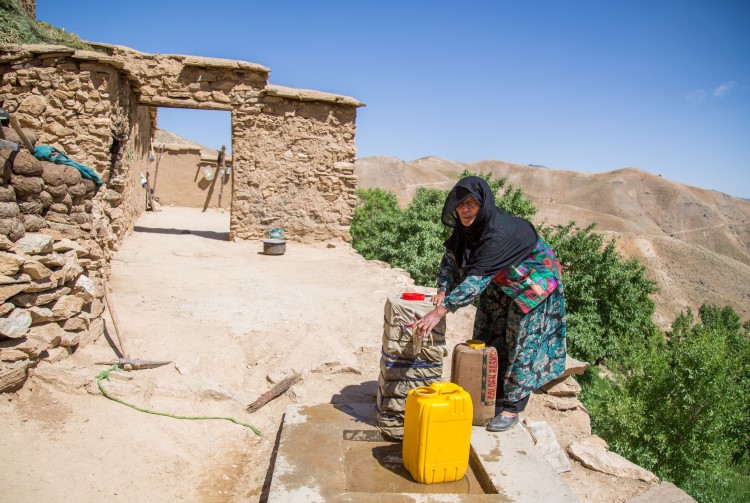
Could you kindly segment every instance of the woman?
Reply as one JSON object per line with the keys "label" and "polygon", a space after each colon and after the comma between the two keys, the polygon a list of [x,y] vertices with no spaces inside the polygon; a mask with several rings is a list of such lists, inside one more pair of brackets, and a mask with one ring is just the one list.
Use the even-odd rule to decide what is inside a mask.
{"label": "woman", "polygon": [[495,205],[494,195],[486,180],[471,175],[459,181],[449,193],[442,211],[442,222],[454,230],[445,244],[445,251],[438,273],[438,293],[433,299],[435,308],[415,324],[415,336],[428,335],[444,315],[477,300],[473,337],[495,347],[499,357],[496,415],[487,425],[488,431],[506,431],[519,421],[518,414],[524,410],[532,391],[560,376],[565,368],[566,344],[565,307],[560,265],[549,245],[539,237],[533,225],[527,220],[509,215]]}

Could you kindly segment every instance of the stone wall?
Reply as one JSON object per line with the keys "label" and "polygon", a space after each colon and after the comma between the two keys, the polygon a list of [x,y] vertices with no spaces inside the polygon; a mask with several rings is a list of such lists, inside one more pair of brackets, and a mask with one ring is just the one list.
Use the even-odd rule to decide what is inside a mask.
{"label": "stone wall", "polygon": [[103,289],[107,263],[104,251],[97,242],[93,216],[95,185],[91,180],[83,179],[77,168],[39,161],[26,151],[0,150],[0,161],[3,165],[3,177],[0,186],[0,333],[0,393],[16,389],[24,383],[29,370],[42,360],[53,362],[66,357],[77,349],[93,341],[103,333]]}
{"label": "stone wall", "polygon": [[147,205],[140,174],[147,173],[157,106],[232,110],[232,183],[226,195],[231,204],[230,238],[264,238],[266,226],[281,226],[287,238],[308,242],[349,238],[349,225],[355,202],[356,177],[353,172],[356,109],[363,104],[352,98],[315,91],[285,88],[267,83],[269,69],[252,63],[186,56],[150,55],[120,47],[100,45],[101,53],[45,45],[0,46],[0,107],[12,113],[38,142],[61,149],[72,159],[96,171],[104,183],[97,193],[74,167],[42,163],[26,152],[3,151],[5,167],[0,202],[0,392],[21,385],[29,369],[42,359],[55,361],[102,334],[102,298],[111,256]]}
{"label": "stone wall", "polygon": [[243,239],[256,238],[263,235],[265,226],[281,226],[287,237],[306,242],[318,241],[333,238],[348,239],[350,220],[356,200],[356,177],[353,173],[353,162],[356,154],[354,142],[356,106],[342,106],[336,102],[319,100],[318,94],[312,91],[302,92],[277,86],[268,86],[261,95],[257,106],[245,106],[233,111],[233,126],[235,130],[233,153],[235,184],[234,204],[230,224],[230,234]]}
{"label": "stone wall", "polygon": [[132,227],[135,220],[145,209],[145,191],[140,183],[140,172],[146,168],[152,127],[155,116],[148,108],[137,105],[132,87],[132,77],[122,70],[122,63],[108,56],[88,51],[78,51],[58,46],[26,46],[0,47],[0,72],[2,79],[0,90],[0,107],[14,114],[22,125],[35,131],[39,144],[55,146],[65,152],[70,158],[95,170],[106,184],[96,200],[93,212],[100,242],[105,248],[113,250]]}
{"label": "stone wall", "polygon": [[223,59],[176,55],[156,55],[141,53],[125,47],[95,43],[95,48],[123,62],[123,68],[139,82],[134,89],[139,93],[139,102],[153,106],[223,110],[232,110],[233,191],[231,209],[230,238],[251,239],[265,236],[264,225],[283,227],[287,238],[306,242],[330,239],[349,239],[349,225],[355,202],[356,177],[353,173],[356,108],[364,105],[353,98],[316,91],[289,88],[268,84],[269,69],[259,64]]}

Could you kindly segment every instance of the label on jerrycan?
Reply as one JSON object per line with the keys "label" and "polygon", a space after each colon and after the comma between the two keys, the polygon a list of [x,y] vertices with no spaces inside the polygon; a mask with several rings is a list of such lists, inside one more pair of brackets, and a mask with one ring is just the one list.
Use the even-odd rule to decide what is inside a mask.
{"label": "label on jerrycan", "polygon": [[455,383],[439,382],[427,387],[420,387],[410,391],[406,400],[402,454],[405,467],[417,482],[427,484],[457,481],[462,478],[468,469],[473,411],[471,398],[468,393]]}

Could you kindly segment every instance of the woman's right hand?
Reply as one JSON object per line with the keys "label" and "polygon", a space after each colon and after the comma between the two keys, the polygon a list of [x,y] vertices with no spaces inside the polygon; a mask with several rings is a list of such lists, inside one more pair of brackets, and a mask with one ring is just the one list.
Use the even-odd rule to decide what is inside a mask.
{"label": "woman's right hand", "polygon": [[445,298],[447,292],[439,290],[435,296],[433,296],[432,302],[434,306],[436,306],[441,305]]}

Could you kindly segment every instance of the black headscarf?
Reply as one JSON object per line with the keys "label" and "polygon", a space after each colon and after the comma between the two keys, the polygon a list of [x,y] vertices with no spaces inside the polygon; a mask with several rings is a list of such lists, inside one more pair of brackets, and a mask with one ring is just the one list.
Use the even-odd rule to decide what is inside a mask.
{"label": "black headscarf", "polygon": [[[510,215],[496,206],[493,191],[485,180],[476,176],[470,176],[460,180],[448,194],[442,212],[441,220],[447,226],[453,228],[451,236],[444,243],[445,248],[452,252],[459,266],[464,269],[467,275],[495,275],[502,268],[521,261],[528,256],[535,246],[539,235],[528,220]],[[468,227],[463,226],[455,209],[468,197],[474,197],[481,206],[474,222]]]}

